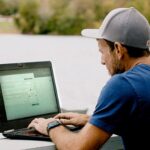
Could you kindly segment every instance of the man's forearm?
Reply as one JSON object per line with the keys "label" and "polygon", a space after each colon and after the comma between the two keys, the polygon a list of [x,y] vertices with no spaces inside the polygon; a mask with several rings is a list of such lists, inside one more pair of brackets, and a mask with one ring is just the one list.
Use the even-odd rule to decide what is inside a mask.
{"label": "man's forearm", "polygon": [[59,126],[50,130],[49,134],[52,140],[56,145],[56,147],[60,150],[75,150],[73,149],[77,150],[79,145],[77,135],[79,133],[75,133],[70,131],[63,126]]}
{"label": "man's forearm", "polygon": [[97,150],[107,141],[110,136],[110,134],[88,123],[78,132],[72,132],[67,129],[63,126],[62,125],[55,128],[51,129],[49,133],[52,140],[55,143],[58,150]]}

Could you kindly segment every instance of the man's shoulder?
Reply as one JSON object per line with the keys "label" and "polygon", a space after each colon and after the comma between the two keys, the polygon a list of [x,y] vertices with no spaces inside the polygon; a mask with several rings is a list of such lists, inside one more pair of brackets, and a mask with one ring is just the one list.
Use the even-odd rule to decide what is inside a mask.
{"label": "man's shoulder", "polygon": [[120,93],[119,91],[123,92],[121,93],[126,93],[128,90],[126,89],[131,89],[128,91],[131,91],[132,85],[131,87],[130,81],[129,83],[126,77],[126,74],[125,76],[122,72],[122,74],[117,74],[111,77],[104,87],[104,89],[103,87],[104,91],[109,91],[110,93],[110,90],[114,92],[115,92],[115,91]]}
{"label": "man's shoulder", "polygon": [[112,84],[115,83],[115,85],[117,81],[117,83],[120,82],[124,82],[126,79],[126,75],[128,74],[124,73],[120,73],[120,74],[113,75],[109,80],[108,82],[109,84],[112,83]]}

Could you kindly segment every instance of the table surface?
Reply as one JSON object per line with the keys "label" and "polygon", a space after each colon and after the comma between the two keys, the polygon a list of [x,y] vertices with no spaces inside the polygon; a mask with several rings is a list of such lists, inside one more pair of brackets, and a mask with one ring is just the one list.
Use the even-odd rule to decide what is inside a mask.
{"label": "table surface", "polygon": [[29,149],[33,150],[31,149],[41,150],[39,149],[46,150],[56,150],[55,145],[53,142],[46,141],[42,141],[28,140],[20,140],[8,139],[3,136],[1,132],[0,134],[0,149],[11,150],[14,148],[15,148],[15,150]]}
{"label": "table surface", "polygon": [[[56,147],[54,143],[49,141],[44,141],[28,140],[21,140],[11,139],[5,138],[0,132],[0,149],[11,150],[15,148],[15,150],[56,150]],[[102,150],[111,150],[109,149],[118,150],[123,150],[123,145],[120,137],[115,135],[112,135],[112,136],[101,149]]]}

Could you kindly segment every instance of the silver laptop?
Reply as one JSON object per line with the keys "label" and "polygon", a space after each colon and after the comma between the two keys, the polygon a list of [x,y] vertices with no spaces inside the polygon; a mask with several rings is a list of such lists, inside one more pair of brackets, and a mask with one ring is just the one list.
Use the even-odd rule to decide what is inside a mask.
{"label": "silver laptop", "polygon": [[38,133],[30,131],[22,135],[18,131],[26,131],[26,128],[31,121],[36,117],[43,117],[45,118],[52,117],[60,112],[60,108],[55,82],[53,71],[52,63],[49,61],[43,61],[41,62],[27,62],[11,64],[0,64],[0,132],[3,132],[3,135],[10,138],[36,139],[45,140],[49,140],[49,138],[38,134]]}

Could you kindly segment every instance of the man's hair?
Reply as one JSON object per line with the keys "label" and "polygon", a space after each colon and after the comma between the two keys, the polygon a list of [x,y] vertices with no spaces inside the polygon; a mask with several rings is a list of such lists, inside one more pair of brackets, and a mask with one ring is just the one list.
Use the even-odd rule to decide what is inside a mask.
{"label": "man's hair", "polygon": [[[143,57],[141,56],[146,56],[150,55],[150,51],[147,47],[147,49],[143,49],[129,46],[125,45],[122,44],[122,46],[126,48],[129,56],[134,58]],[[109,41],[105,39],[106,42],[110,48],[111,51],[114,51],[115,47],[114,42]]]}

